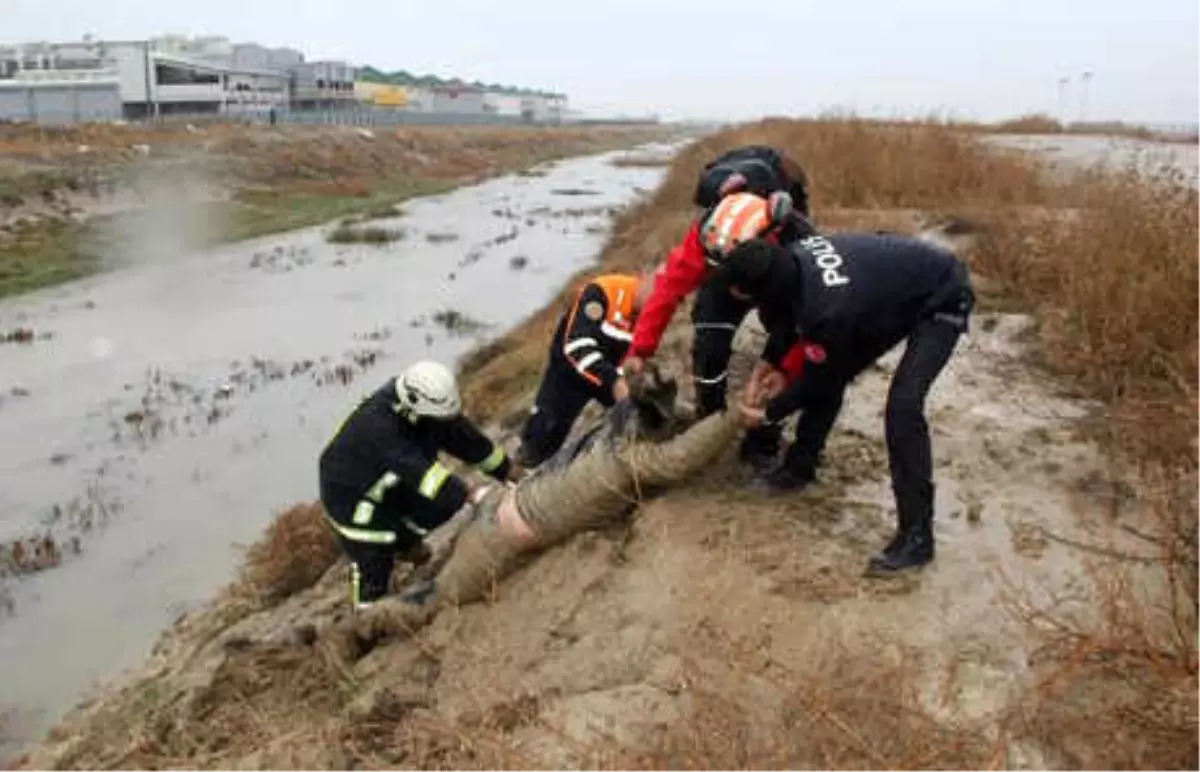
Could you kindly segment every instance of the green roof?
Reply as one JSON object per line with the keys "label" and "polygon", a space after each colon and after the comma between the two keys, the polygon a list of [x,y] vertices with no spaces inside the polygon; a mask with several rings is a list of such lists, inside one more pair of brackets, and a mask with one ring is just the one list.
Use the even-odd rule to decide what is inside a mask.
{"label": "green roof", "polygon": [[418,76],[405,70],[398,70],[391,72],[385,72],[368,65],[358,68],[358,81],[404,86],[432,87],[453,85],[474,87],[491,92],[509,95],[536,96],[548,98],[565,97],[563,94],[547,91],[496,84],[487,84],[477,80],[468,84],[459,78],[444,79],[435,75],[426,75]]}

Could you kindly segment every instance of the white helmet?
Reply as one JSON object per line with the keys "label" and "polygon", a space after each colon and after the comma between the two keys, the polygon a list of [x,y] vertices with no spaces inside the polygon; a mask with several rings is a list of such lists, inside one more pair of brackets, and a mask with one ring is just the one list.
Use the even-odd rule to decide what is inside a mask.
{"label": "white helmet", "polygon": [[461,411],[461,401],[454,374],[447,367],[434,361],[425,360],[414,363],[396,378],[395,389],[401,407],[417,416],[436,418],[447,418],[457,416]]}

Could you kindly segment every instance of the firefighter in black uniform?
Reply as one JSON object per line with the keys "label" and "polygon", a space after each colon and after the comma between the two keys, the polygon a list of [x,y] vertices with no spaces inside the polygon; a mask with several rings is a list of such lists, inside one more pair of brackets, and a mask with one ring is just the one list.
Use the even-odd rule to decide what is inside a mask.
{"label": "firefighter in black uniform", "polygon": [[784,463],[764,480],[775,491],[798,489],[813,479],[815,464],[839,412],[846,387],[860,373],[903,340],[906,349],[893,376],[887,398],[885,431],[899,526],[892,541],[870,561],[870,572],[890,572],[925,564],[934,558],[934,497],[930,435],[923,408],[932,383],[948,361],[960,335],[966,332],[975,300],[967,267],[949,251],[914,237],[891,234],[846,234],[808,237],[785,249],[762,240],[748,241],[730,254],[730,280],[754,299],[770,336],[757,374],[772,372],[793,346],[802,347],[804,359],[801,376],[762,406],[742,406],[748,427],[776,423],[798,409],[803,411]]}
{"label": "firefighter in black uniform", "polygon": [[[749,213],[740,206],[724,206],[732,196],[746,201],[748,195],[770,201],[771,216],[763,225],[771,230],[771,238],[785,244],[813,233],[806,177],[798,162],[770,146],[752,145],[734,148],[708,163],[702,170],[693,194],[693,203],[702,210],[682,240],[670,251],[637,325],[626,369],[632,374],[641,368],[643,361],[652,357],[676,309],[689,294],[696,293],[692,314],[693,329],[693,372],[698,418],[726,408],[727,369],[735,333],[754,305],[734,295],[715,269],[725,256],[706,239],[706,232],[728,228]],[[763,427],[746,435],[741,448],[741,458],[755,465],[774,462],[781,436],[777,427]],[[714,219],[725,222],[714,227]]]}
{"label": "firefighter in black uniform", "polygon": [[420,564],[430,558],[423,537],[447,521],[466,503],[472,488],[440,463],[437,454],[443,450],[501,481],[518,479],[522,473],[506,454],[463,416],[455,377],[447,367],[432,361],[417,362],[370,395],[346,419],[320,456],[320,496],[340,546],[351,561],[352,599],[358,610],[388,594],[395,559]]}
{"label": "firefighter in black uniform", "polygon": [[598,275],[584,283],[576,293],[571,306],[560,319],[552,339],[548,362],[528,420],[523,430],[517,458],[524,467],[531,468],[540,465],[561,447],[580,413],[594,399],[607,408],[628,397],[628,389],[620,367],[632,339],[634,324],[652,285],[650,273]]}

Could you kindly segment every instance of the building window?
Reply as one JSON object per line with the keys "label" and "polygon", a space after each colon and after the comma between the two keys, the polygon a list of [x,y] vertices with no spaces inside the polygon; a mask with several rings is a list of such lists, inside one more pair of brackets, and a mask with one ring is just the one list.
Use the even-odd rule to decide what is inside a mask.
{"label": "building window", "polygon": [[188,68],[159,63],[155,67],[155,75],[158,85],[215,85],[220,83],[220,76],[213,73],[201,72]]}

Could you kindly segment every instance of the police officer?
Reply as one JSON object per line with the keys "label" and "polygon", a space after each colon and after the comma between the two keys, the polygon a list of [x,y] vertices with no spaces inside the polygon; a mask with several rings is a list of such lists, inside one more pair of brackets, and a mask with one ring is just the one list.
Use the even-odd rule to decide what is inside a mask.
{"label": "police officer", "polygon": [[467,502],[471,487],[439,462],[438,453],[443,450],[499,480],[518,480],[522,473],[506,454],[463,416],[456,379],[449,369],[434,361],[418,361],[367,397],[346,419],[319,457],[320,495],[340,547],[351,561],[352,598],[356,609],[363,609],[388,593],[395,559],[420,564],[430,557],[422,538],[451,518]]}
{"label": "police officer", "polygon": [[871,572],[891,572],[924,564],[934,559],[934,498],[930,434],[924,414],[925,400],[933,382],[947,362],[961,334],[966,333],[975,298],[966,266],[951,252],[913,237],[890,234],[848,234],[805,238],[786,249],[761,240],[748,241],[733,252],[729,259],[730,280],[754,298],[770,336],[755,377],[775,372],[789,350],[803,351],[803,374],[780,392],[778,386],[764,390],[765,407],[743,406],[747,426],[774,425],[797,409],[803,410],[784,464],[764,478],[767,487],[776,491],[797,490],[813,479],[816,461],[840,410],[847,385],[860,373],[903,340],[906,350],[893,376],[887,400],[885,432],[899,525],[893,539],[869,564]]}
{"label": "police officer", "polygon": [[523,429],[518,459],[527,468],[537,467],[561,447],[582,410],[593,399],[607,408],[628,397],[628,389],[620,367],[633,335],[634,324],[651,287],[651,276],[647,273],[602,275],[585,282],[576,292],[570,307],[560,318],[552,340],[547,365],[529,417]]}
{"label": "police officer", "polygon": [[[669,253],[664,267],[657,275],[653,291],[637,323],[625,369],[632,374],[656,353],[661,338],[678,306],[689,295],[699,289],[693,308],[693,377],[699,418],[725,408],[728,367],[735,332],[754,305],[743,297],[737,297],[713,269],[721,264],[726,249],[743,236],[758,235],[749,231],[757,227],[770,238],[785,244],[812,232],[806,177],[797,162],[768,146],[747,146],[732,149],[703,167],[692,200],[702,211],[679,244]],[[741,449],[741,458],[755,465],[774,461],[780,438],[779,428],[770,426],[748,432]],[[748,205],[754,198],[772,201],[770,212],[760,205]]]}

